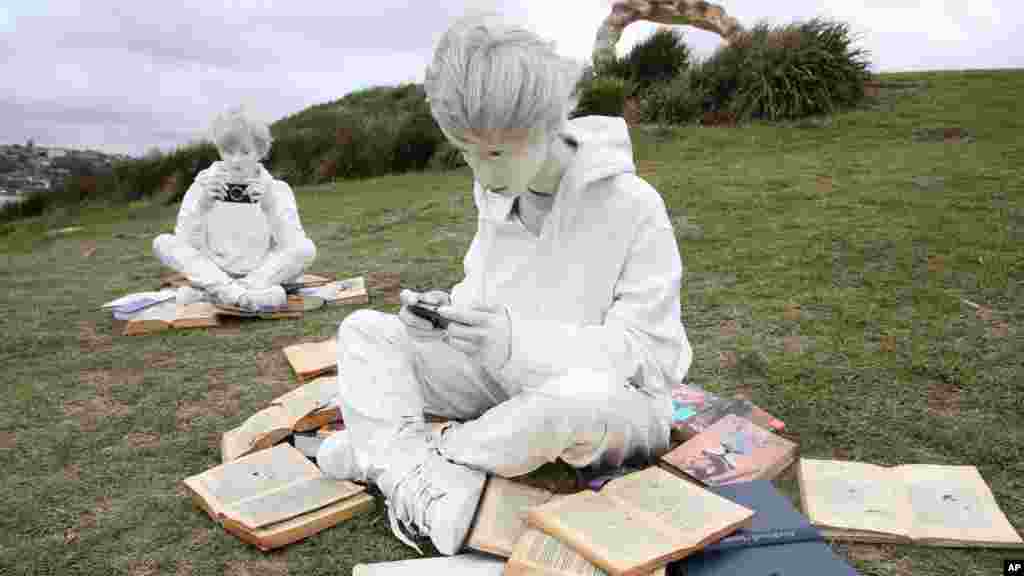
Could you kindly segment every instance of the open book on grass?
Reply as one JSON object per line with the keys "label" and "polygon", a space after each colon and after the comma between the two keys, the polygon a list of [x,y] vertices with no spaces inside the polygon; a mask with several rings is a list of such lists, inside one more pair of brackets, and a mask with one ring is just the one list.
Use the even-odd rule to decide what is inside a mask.
{"label": "open book on grass", "polygon": [[1024,547],[1024,542],[1000,509],[990,489],[975,467],[919,464],[888,467],[848,461],[801,459],[798,465],[798,476],[802,506],[809,519],[826,537],[867,542],[897,542],[950,547],[970,547],[1015,548]]}
{"label": "open book on grass", "polygon": [[331,372],[335,371],[337,367],[337,342],[334,338],[323,341],[303,343],[284,347],[282,350],[300,382]]}
{"label": "open book on grass", "polygon": [[552,497],[552,492],[528,486],[497,476],[490,476],[482,497],[466,544],[471,548],[508,558],[511,554],[516,542],[526,529],[525,516],[529,508],[548,502]]}
{"label": "open book on grass", "polygon": [[645,574],[695,552],[741,527],[748,526],[754,512],[657,467],[650,468],[612,480],[599,492],[584,491],[529,509],[527,523],[560,540],[589,561],[615,576],[629,576]]}
{"label": "open book on grass", "polygon": [[302,432],[313,430],[330,423],[340,420],[340,411],[334,403],[338,390],[337,377],[329,376],[307,383],[273,400],[270,405],[251,416],[239,426],[223,434],[221,444],[222,461],[227,462],[249,453],[271,447],[283,441],[294,431]]}
{"label": "open book on grass", "polygon": [[661,457],[661,464],[671,471],[683,474],[707,486],[719,486],[735,482],[775,478],[793,462],[798,450],[797,444],[774,434],[746,419],[732,414],[728,414],[703,431]]}
{"label": "open book on grass", "polygon": [[275,319],[294,318],[301,317],[305,311],[316,310],[324,305],[324,300],[315,296],[288,295],[285,308],[267,311],[257,311],[245,309],[236,306],[216,305],[217,313],[221,315],[248,318]]}
{"label": "open book on grass", "polygon": [[353,567],[352,576],[418,576],[439,574],[445,576],[501,576],[505,573],[505,563],[502,559],[480,554],[469,553],[451,556],[447,556],[365,564],[357,564]]}
{"label": "open book on grass", "polygon": [[216,308],[212,304],[203,302],[184,305],[178,305],[175,300],[171,299],[160,303],[149,306],[132,313],[119,315],[124,322],[122,334],[128,336],[148,334],[170,329],[198,328],[203,327],[214,327],[219,325]]}
{"label": "open book on grass", "polygon": [[[590,562],[578,553],[555,538],[534,528],[528,528],[517,541],[505,568],[504,576],[606,576],[607,573]],[[650,576],[665,576],[666,568],[662,567],[650,572]]]}
{"label": "open book on grass", "polygon": [[327,283],[320,286],[300,288],[296,293],[302,296],[314,296],[323,300],[329,305],[340,305],[367,304],[369,300],[365,277],[356,277],[348,279]]}
{"label": "open book on grass", "polygon": [[350,482],[331,479],[323,475],[318,467],[289,445],[283,444],[255,453],[187,478],[183,481],[195,503],[233,535],[265,551],[283,546],[309,536],[374,507],[373,498],[365,493],[365,488]]}

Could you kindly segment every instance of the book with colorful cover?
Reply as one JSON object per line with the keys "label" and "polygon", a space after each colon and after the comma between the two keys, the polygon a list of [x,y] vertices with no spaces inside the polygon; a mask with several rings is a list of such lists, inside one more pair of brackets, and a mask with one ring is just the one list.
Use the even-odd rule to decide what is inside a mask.
{"label": "book with colorful cover", "polygon": [[732,398],[721,397],[693,386],[679,384],[672,390],[673,404],[672,438],[677,442],[684,442],[705,430],[727,414],[731,414],[748,419],[762,427],[779,433],[785,429],[785,423],[756,405],[740,394]]}
{"label": "book with colorful cover", "polygon": [[729,413],[704,431],[662,456],[660,460],[662,465],[672,472],[684,475],[708,486],[716,486],[742,481],[775,478],[794,461],[799,447],[793,442],[776,435],[746,419]]}

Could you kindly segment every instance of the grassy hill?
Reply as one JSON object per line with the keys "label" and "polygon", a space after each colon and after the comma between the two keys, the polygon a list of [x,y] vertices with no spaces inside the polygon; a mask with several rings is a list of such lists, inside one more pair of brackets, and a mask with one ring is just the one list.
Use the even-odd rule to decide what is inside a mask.
{"label": "grassy hill", "polygon": [[[720,128],[632,129],[640,173],[662,193],[672,217],[684,262],[683,318],[696,354],[691,381],[716,392],[744,392],[784,421],[806,457],[853,459],[881,464],[918,463],[976,464],[1014,525],[1024,532],[1024,336],[1024,140],[1018,103],[1024,98],[1024,70],[881,75],[888,84],[876,106],[835,116],[829,122]],[[160,271],[149,241],[172,227],[177,207],[137,203],[117,207],[53,213],[4,228],[0,235],[3,391],[0,407],[0,502],[0,574],[348,574],[353,564],[413,557],[390,533],[384,508],[268,555],[232,539],[193,506],[180,480],[219,463],[218,436],[296,383],[280,350],[285,345],[328,338],[353,307],[311,313],[300,321],[252,322],[229,328],[129,338],[115,336],[99,304],[128,292],[152,289]],[[306,229],[320,250],[314,268],[348,276],[374,271],[398,271],[409,288],[449,287],[461,278],[461,259],[476,227],[467,169],[298,188],[297,197]],[[836,543],[834,547],[865,575],[990,575],[1013,552]],[[564,479],[565,468],[553,466],[536,475],[539,482]],[[47,230],[80,225],[80,232],[47,236]],[[792,476],[777,483],[795,496]]]}

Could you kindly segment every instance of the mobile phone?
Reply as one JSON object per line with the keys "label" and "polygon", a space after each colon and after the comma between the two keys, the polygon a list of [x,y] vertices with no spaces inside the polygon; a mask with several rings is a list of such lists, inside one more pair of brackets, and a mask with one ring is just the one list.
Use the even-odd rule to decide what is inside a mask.
{"label": "mobile phone", "polygon": [[436,305],[420,302],[420,303],[409,305],[408,308],[410,312],[419,317],[430,321],[435,328],[440,329],[446,329],[451,321],[447,318],[443,317],[438,311],[441,305]]}

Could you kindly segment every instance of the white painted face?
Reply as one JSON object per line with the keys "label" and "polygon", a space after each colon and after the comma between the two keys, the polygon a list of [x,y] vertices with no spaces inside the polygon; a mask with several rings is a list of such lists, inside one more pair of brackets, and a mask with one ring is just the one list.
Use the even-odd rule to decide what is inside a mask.
{"label": "white painted face", "polygon": [[231,181],[242,182],[258,175],[258,168],[260,156],[251,138],[246,136],[242,137],[230,135],[220,144],[219,152],[227,170]]}
{"label": "white painted face", "polygon": [[550,140],[543,131],[505,130],[484,135],[472,132],[455,136],[445,133],[449,140],[459,149],[474,173],[475,178],[483,188],[497,194],[508,197],[514,197],[526,192],[528,186],[539,173],[550,152]]}

